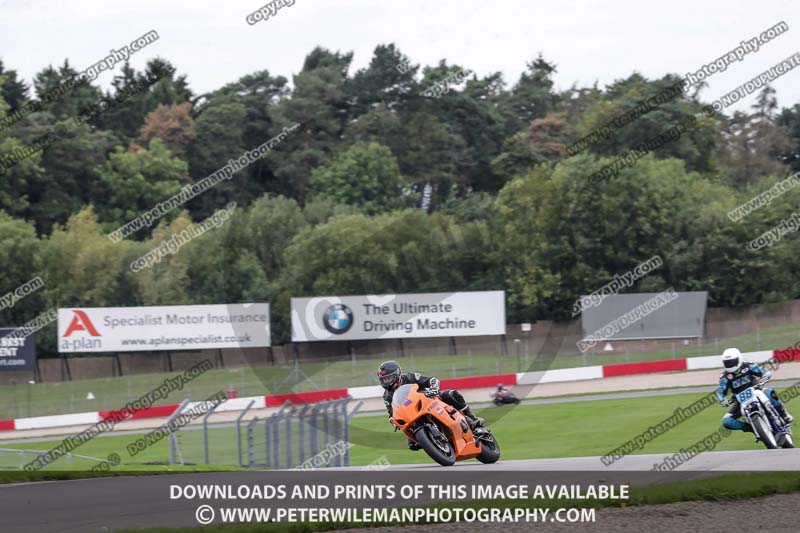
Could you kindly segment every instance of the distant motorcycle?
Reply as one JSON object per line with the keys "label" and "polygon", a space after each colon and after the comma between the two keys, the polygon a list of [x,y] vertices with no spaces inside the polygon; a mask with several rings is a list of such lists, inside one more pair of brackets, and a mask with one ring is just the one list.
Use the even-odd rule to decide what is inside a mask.
{"label": "distant motorcycle", "polygon": [[490,395],[493,399],[493,403],[498,406],[511,404],[516,405],[520,403],[520,399],[515,396],[514,393],[507,389],[502,389]]}
{"label": "distant motorcycle", "polygon": [[762,442],[768,449],[785,448],[794,448],[790,424],[786,423],[778,413],[761,388],[770,378],[761,378],[756,386],[747,388],[735,395],[740,404],[743,417],[748,421],[757,437],[757,441]]}

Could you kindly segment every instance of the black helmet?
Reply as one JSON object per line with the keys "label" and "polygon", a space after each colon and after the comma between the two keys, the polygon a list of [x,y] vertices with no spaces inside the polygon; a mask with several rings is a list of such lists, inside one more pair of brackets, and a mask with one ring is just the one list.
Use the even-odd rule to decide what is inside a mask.
{"label": "black helmet", "polygon": [[385,361],[380,366],[377,375],[382,387],[387,390],[394,390],[399,384],[402,372],[399,364],[395,361]]}
{"label": "black helmet", "polygon": [[502,384],[498,384],[497,386],[497,390],[501,390],[503,389],[503,385]]}

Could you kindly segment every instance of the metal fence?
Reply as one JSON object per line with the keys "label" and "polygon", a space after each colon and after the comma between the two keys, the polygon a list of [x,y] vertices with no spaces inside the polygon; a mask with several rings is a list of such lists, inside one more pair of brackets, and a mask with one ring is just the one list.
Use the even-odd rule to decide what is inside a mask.
{"label": "metal fence", "polygon": [[246,456],[239,465],[253,468],[322,468],[332,466],[350,466],[350,457],[349,424],[351,419],[364,402],[359,402],[350,408],[350,398],[304,405],[300,407],[285,405],[278,411],[269,416],[260,419],[256,417],[249,421],[246,427]]}
{"label": "metal fence", "polygon": [[188,402],[182,403],[171,416],[168,425],[169,463],[185,465],[200,464],[229,465],[258,469],[322,468],[332,466],[350,466],[349,448],[350,420],[364,402],[358,402],[352,406],[350,398],[296,406],[287,404],[269,415],[251,416],[253,401],[233,421],[219,424],[209,424],[209,417],[216,411],[210,410],[203,416],[202,423],[179,428],[170,423],[181,414]]}

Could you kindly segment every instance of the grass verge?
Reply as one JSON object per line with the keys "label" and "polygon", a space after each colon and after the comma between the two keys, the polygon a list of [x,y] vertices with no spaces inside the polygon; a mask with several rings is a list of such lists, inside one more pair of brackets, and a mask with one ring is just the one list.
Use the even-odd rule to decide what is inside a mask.
{"label": "grass verge", "polygon": [[[487,420],[502,447],[502,460],[602,456],[656,424],[673,415],[678,406],[685,408],[705,395],[697,393],[621,399],[599,399],[591,401],[481,409],[475,410]],[[430,460],[422,453],[408,451],[404,436],[392,432],[385,417],[357,417],[350,423],[351,461],[352,466],[364,466],[381,457],[391,464],[425,463]],[[646,444],[632,453],[674,453],[695,443],[719,428],[725,410],[714,404]],[[116,435],[112,434],[86,442],[74,452],[96,458],[105,458],[115,452],[122,458],[118,468],[123,470],[146,468],[148,463],[163,463],[169,456],[167,439],[163,439],[131,458],[126,448],[141,435]],[[209,430],[210,462],[215,465],[238,466],[236,427],[218,427]],[[27,462],[37,457],[33,450],[47,450],[58,444],[59,440],[15,443],[5,447],[29,452],[4,451],[0,445],[0,468],[18,468],[20,453]],[[177,434],[182,455],[187,463],[203,465],[203,431],[184,429]],[[762,449],[749,434],[734,432],[716,446],[715,451]],[[49,467],[54,470],[88,470],[95,462],[77,461],[71,466],[66,463],[66,458],[60,458]],[[254,456],[258,459],[263,457],[266,447],[263,441],[263,426],[259,425],[255,432]],[[786,404],[790,411],[799,411],[800,401],[796,398]],[[324,433],[320,433],[320,450],[325,446]]]}

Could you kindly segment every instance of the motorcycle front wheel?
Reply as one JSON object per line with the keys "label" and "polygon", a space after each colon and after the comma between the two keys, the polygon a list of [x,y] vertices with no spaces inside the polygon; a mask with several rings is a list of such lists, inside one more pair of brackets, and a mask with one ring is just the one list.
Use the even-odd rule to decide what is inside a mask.
{"label": "motorcycle front wheel", "polygon": [[769,425],[760,413],[754,413],[751,417],[751,424],[755,433],[759,438],[760,441],[769,449],[776,449],[778,446],[774,436]]}
{"label": "motorcycle front wheel", "polygon": [[488,436],[480,439],[481,450],[480,454],[476,457],[477,460],[485,464],[495,463],[500,457],[500,447],[493,435]]}

